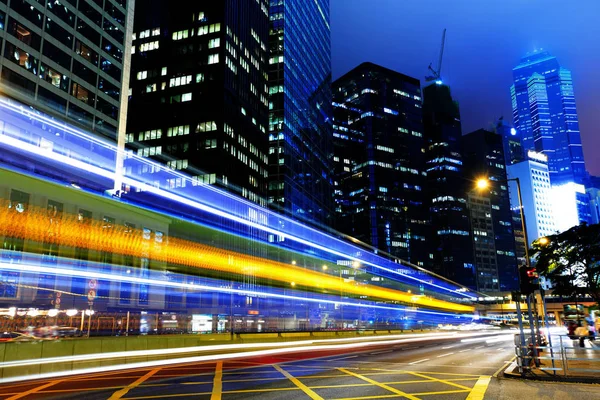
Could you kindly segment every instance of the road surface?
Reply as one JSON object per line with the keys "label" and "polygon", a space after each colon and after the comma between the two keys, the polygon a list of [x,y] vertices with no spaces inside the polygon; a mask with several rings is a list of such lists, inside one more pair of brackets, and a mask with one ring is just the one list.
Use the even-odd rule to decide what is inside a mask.
{"label": "road surface", "polygon": [[567,399],[600,398],[600,386],[545,383],[495,378],[499,371],[512,359],[513,351],[510,340],[486,342],[486,338],[466,339],[448,339],[406,344],[391,345],[381,344],[360,352],[334,351],[308,353],[303,351],[275,356],[267,356],[194,364],[180,365],[61,378],[50,380],[18,383],[0,386],[0,398],[9,400],[54,399],[116,400],[121,399],[194,399],[227,400],[258,399],[262,400],[279,399],[289,400],[320,399],[461,399]]}

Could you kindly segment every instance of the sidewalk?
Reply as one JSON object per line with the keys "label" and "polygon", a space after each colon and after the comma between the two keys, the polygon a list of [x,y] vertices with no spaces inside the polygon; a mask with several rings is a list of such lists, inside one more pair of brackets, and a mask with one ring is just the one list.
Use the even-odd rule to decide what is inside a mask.
{"label": "sidewalk", "polygon": [[585,348],[580,348],[578,340],[563,340],[563,354],[559,344],[553,342],[552,353],[549,348],[544,350],[540,356],[540,366],[536,367],[532,362],[531,369],[525,371],[524,375],[521,375],[516,361],[507,367],[503,374],[505,377],[549,381],[569,382],[592,383],[600,383],[600,338],[593,342],[585,340]]}

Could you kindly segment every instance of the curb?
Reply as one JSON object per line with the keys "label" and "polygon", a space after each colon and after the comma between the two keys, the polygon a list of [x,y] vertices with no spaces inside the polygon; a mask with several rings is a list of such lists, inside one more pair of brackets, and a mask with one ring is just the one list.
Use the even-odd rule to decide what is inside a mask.
{"label": "curb", "polygon": [[526,373],[523,377],[518,371],[518,366],[516,362],[513,362],[503,371],[502,376],[506,378],[513,379],[517,379],[548,382],[569,383],[599,384],[600,384],[600,378],[584,377],[579,377],[575,376],[569,377],[564,377],[559,375],[555,375],[541,376],[529,373]]}

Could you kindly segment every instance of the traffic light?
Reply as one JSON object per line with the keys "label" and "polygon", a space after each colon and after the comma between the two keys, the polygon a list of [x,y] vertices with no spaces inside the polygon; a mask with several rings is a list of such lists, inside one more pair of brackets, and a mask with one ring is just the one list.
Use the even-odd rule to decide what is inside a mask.
{"label": "traffic light", "polygon": [[523,295],[528,295],[539,289],[539,276],[535,268],[535,267],[522,266],[519,268],[520,278],[520,290]]}

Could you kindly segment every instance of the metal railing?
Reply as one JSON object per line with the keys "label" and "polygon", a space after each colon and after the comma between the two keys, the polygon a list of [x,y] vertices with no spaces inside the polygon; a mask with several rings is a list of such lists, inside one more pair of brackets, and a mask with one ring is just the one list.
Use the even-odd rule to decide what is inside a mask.
{"label": "metal railing", "polygon": [[[525,346],[522,345],[520,336],[516,333],[514,342],[515,348],[516,360],[519,372],[523,375],[537,371],[549,371],[554,375],[561,375],[565,378],[571,376],[588,377],[586,376],[598,378],[600,375],[600,346],[585,347],[585,341],[591,340],[587,337],[570,337],[567,335],[553,335],[548,337],[548,343],[543,343],[546,345],[534,345],[538,342],[530,336],[525,337]],[[549,365],[546,361],[550,361]]]}

